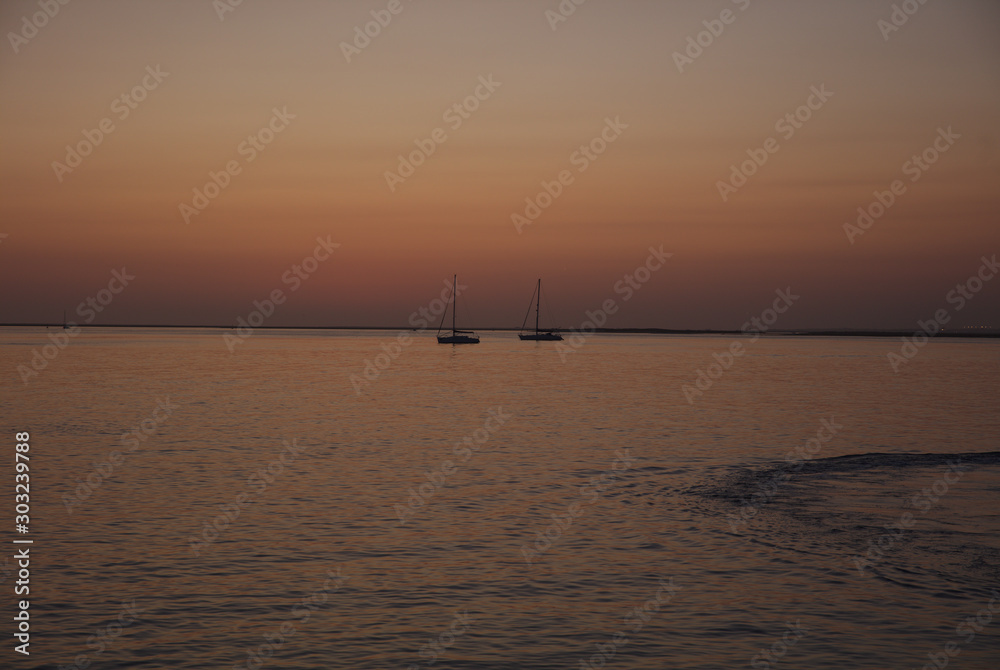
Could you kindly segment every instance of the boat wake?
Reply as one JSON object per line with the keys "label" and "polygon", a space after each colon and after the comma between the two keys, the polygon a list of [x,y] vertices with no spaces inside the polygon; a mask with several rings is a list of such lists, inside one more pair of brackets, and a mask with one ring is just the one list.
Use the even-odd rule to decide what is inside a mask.
{"label": "boat wake", "polygon": [[832,567],[849,568],[856,573],[904,583],[932,574],[953,583],[977,582],[994,586],[1000,579],[1000,513],[996,505],[1000,491],[1000,451],[949,454],[921,453],[916,454],[872,453],[810,460],[797,467],[782,463],[757,468],[721,469],[708,473],[708,478],[677,492],[692,510],[713,520],[723,530],[755,545],[828,557]]}

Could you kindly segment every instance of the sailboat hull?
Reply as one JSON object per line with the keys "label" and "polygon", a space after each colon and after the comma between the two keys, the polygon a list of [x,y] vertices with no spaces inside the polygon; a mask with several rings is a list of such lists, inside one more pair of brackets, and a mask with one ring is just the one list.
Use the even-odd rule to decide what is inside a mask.
{"label": "sailboat hull", "polygon": [[480,339],[476,336],[458,335],[448,335],[450,336],[439,335],[437,338],[438,343],[445,344],[475,344],[480,343]]}
{"label": "sailboat hull", "polygon": [[540,333],[524,334],[519,334],[519,338],[523,341],[562,341],[564,338],[559,334],[551,332],[538,332]]}

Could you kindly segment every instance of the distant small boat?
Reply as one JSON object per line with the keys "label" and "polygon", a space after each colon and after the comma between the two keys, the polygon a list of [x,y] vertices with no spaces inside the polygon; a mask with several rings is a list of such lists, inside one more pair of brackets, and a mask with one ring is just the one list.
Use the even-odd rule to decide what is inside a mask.
{"label": "distant small boat", "polygon": [[441,335],[441,327],[447,314],[447,308],[442,315],[442,320],[437,333],[437,342],[443,344],[475,344],[480,342],[479,337],[472,331],[456,330],[457,293],[457,275],[455,275],[454,280],[452,296],[452,324],[451,335]]}
{"label": "distant small boat", "polygon": [[541,280],[539,277],[535,293],[532,297],[535,298],[535,306],[536,316],[534,332],[523,333],[528,317],[530,316],[530,304],[519,334],[519,338],[523,341],[560,341],[564,338],[553,330],[545,331],[540,331],[539,326],[540,300],[541,286]]}
{"label": "distant small boat", "polygon": [[66,311],[64,308],[63,329],[64,330],[68,330],[68,324],[66,316]]}

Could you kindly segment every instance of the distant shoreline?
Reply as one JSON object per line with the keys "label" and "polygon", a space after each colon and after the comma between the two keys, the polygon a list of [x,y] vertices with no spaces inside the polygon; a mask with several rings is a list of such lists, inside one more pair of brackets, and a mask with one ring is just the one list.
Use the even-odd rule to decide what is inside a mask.
{"label": "distant shoreline", "polygon": [[[742,336],[756,335],[786,337],[910,337],[918,330],[866,330],[854,329],[846,330],[824,329],[788,330],[772,330],[762,333],[744,333],[738,330],[635,328],[597,328],[596,333],[613,334],[697,335]],[[364,331],[411,332],[418,329],[410,327],[360,326],[261,326],[253,330],[331,330],[342,331],[351,330]],[[138,324],[73,324],[81,328],[189,329],[232,330],[237,326],[205,325]],[[934,338],[1000,338],[1000,331],[984,330],[962,331],[956,330],[939,332]],[[2,323],[0,328],[32,327],[61,328],[62,323]],[[472,330],[504,332],[520,332],[519,328],[477,328]],[[557,332],[570,334],[574,331],[556,329]]]}

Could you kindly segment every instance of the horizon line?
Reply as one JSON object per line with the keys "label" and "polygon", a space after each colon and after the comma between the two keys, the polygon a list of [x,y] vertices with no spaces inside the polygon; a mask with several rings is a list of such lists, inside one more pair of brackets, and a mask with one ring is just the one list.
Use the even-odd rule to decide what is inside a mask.
{"label": "horizon line", "polygon": [[[611,334],[716,335],[758,336],[838,336],[861,337],[891,337],[912,335],[920,329],[836,328],[772,329],[765,331],[744,331],[736,329],[718,329],[696,328],[677,329],[648,327],[629,328],[596,328],[593,332]],[[174,324],[82,324],[67,322],[75,327],[84,328],[210,329],[215,330],[233,330],[240,327],[236,325]],[[431,332],[429,328],[421,329],[410,327],[374,326],[262,326],[251,328],[255,330],[356,330],[410,332]],[[983,326],[971,326],[958,329],[942,330],[933,337],[972,337],[991,338],[1000,337],[1000,329]],[[34,327],[63,328],[63,323],[0,323],[0,328]],[[478,327],[470,330],[505,332],[521,332],[522,328],[500,327]],[[578,330],[553,328],[551,332],[568,333],[578,333]]]}

